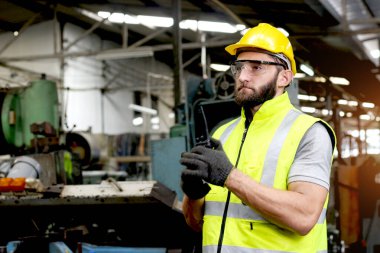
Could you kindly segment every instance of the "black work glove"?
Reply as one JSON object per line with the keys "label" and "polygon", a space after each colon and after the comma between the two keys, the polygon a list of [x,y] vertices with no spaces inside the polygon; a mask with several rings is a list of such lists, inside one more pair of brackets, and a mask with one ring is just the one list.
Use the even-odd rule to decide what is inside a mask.
{"label": "black work glove", "polygon": [[224,186],[224,184],[233,167],[231,163],[225,153],[219,140],[211,139],[212,145],[213,148],[208,148],[204,146],[197,146],[193,148],[190,152],[184,152],[181,156],[180,163],[188,168],[188,172],[187,173],[197,177],[199,177],[212,184],[220,186]]}
{"label": "black work glove", "polygon": [[186,168],[182,171],[181,176],[181,187],[183,191],[189,198],[194,200],[202,198],[210,191],[211,187],[198,176],[194,176],[191,172],[192,172],[190,169]]}

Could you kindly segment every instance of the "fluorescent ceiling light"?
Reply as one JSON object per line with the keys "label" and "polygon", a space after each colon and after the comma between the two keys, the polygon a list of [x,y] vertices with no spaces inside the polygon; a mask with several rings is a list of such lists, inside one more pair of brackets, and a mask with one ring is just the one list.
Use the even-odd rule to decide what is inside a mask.
{"label": "fluorescent ceiling light", "polygon": [[148,26],[161,27],[169,27],[173,26],[174,21],[173,18],[166,17],[152,16],[139,15],[138,14],[137,19],[141,24]]}
{"label": "fluorescent ceiling light", "polygon": [[96,59],[101,60],[123,59],[126,58],[133,58],[148,57],[153,56],[153,51],[148,47],[143,47],[145,48],[137,49],[139,48],[129,50],[128,48],[124,49],[112,49],[103,51],[99,53],[95,56]]}
{"label": "fluorescent ceiling light", "polygon": [[160,120],[158,116],[153,117],[151,119],[151,123],[154,124],[159,124]]}
{"label": "fluorescent ceiling light", "polygon": [[313,101],[317,101],[317,97],[315,96],[311,96],[302,94],[298,94],[297,97],[299,100]]}
{"label": "fluorescent ceiling light", "polygon": [[363,107],[368,108],[374,108],[375,106],[375,104],[373,103],[367,102],[363,102],[362,105]]}
{"label": "fluorescent ceiling light", "polygon": [[237,28],[228,23],[224,22],[220,22],[204,21],[198,21],[198,29],[201,31],[219,32],[228,33],[233,33],[237,32]]}
{"label": "fluorescent ceiling light", "polygon": [[344,111],[340,111],[339,114],[340,117],[344,117],[345,116],[345,112]]}
{"label": "fluorescent ceiling light", "polygon": [[333,77],[329,77],[330,82],[337,85],[349,85],[350,83],[346,78],[340,77],[335,77],[331,76]]}
{"label": "fluorescent ceiling light", "polygon": [[224,72],[228,70],[230,67],[229,65],[219,64],[212,63],[211,65],[210,63],[210,68],[216,71]]}
{"label": "fluorescent ceiling light", "polygon": [[301,107],[301,110],[304,112],[309,113],[313,113],[317,110],[315,108],[311,107]]}
{"label": "fluorescent ceiling light", "polygon": [[137,117],[133,119],[132,122],[133,125],[136,126],[142,125],[143,121],[143,118],[141,117]]}
{"label": "fluorescent ceiling light", "polygon": [[132,16],[132,15],[125,14],[124,18],[124,22],[128,24],[140,24],[140,23],[136,16]]}
{"label": "fluorescent ceiling light", "polygon": [[372,57],[376,59],[379,58],[380,58],[380,50],[378,49],[373,49],[375,50],[371,50],[370,53]]}
{"label": "fluorescent ceiling light", "polygon": [[332,115],[332,110],[322,109],[322,115],[327,116],[328,115]]}
{"label": "fluorescent ceiling light", "polygon": [[338,102],[338,104],[343,105],[348,105],[348,101],[344,99],[340,99],[336,102]]}
{"label": "fluorescent ceiling light", "polygon": [[[112,13],[104,11],[100,11],[97,13],[99,17],[106,18],[111,22],[119,23],[136,24],[140,24],[144,25],[148,27],[171,27],[174,23],[174,19],[170,17],[151,16],[141,15],[136,16],[122,13]],[[214,32],[231,33],[235,33],[238,31],[246,31],[246,26],[241,24],[234,25],[224,22],[219,22],[196,20],[184,20],[180,22],[180,29],[190,29],[194,31],[203,31]]]}
{"label": "fluorescent ceiling light", "polygon": [[236,24],[236,28],[238,31],[242,31],[248,28],[244,25],[240,24],[238,24],[237,26]]}
{"label": "fluorescent ceiling light", "polygon": [[184,20],[182,21],[181,21],[179,25],[181,29],[189,29],[195,31],[198,29],[198,21],[196,20]]}
{"label": "fluorescent ceiling light", "polygon": [[130,104],[129,107],[131,109],[138,112],[145,113],[153,115],[157,115],[157,110],[150,108],[134,104]]}
{"label": "fluorescent ceiling light", "polygon": [[125,15],[122,13],[112,13],[108,18],[108,19],[110,22],[119,23],[124,23],[125,19]]}
{"label": "fluorescent ceiling light", "polygon": [[358,102],[356,101],[348,101],[348,105],[351,106],[356,107],[354,106],[358,106]]}
{"label": "fluorescent ceiling light", "polygon": [[300,67],[301,70],[305,73],[310,76],[314,76],[314,72],[312,68],[311,67],[304,64],[301,64]]}
{"label": "fluorescent ceiling light", "polygon": [[180,22],[180,28],[183,29],[189,29],[195,31],[199,30],[200,31],[218,32],[229,33],[234,33],[238,31],[243,30],[245,29],[245,25],[236,25],[234,26],[228,23],[224,22],[203,21],[191,20],[184,20]]}
{"label": "fluorescent ceiling light", "polygon": [[370,115],[364,114],[362,115],[361,115],[358,117],[362,120],[367,120],[367,121],[371,119]]}
{"label": "fluorescent ceiling light", "polygon": [[99,14],[97,15],[104,19],[107,18],[109,18],[111,14],[112,13],[104,11],[100,11],[96,14]]}
{"label": "fluorescent ceiling light", "polygon": [[326,78],[318,76],[317,75],[314,79],[315,82],[319,82],[324,83],[327,81]]}
{"label": "fluorescent ceiling light", "polygon": [[352,107],[358,106],[358,102],[356,101],[348,101],[344,99],[340,99],[336,102],[338,102],[338,104],[343,105],[354,106]]}
{"label": "fluorescent ceiling light", "polygon": [[297,74],[293,77],[297,79],[306,77],[307,76],[303,73],[295,73]]}

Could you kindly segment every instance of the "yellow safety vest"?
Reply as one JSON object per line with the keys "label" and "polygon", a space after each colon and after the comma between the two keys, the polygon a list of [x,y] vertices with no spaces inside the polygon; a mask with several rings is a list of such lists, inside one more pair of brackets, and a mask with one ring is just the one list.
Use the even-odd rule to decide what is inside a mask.
{"label": "yellow safety vest", "polygon": [[[305,114],[293,107],[289,100],[288,94],[286,93],[264,103],[260,109],[255,114],[250,126],[239,158],[238,169],[257,181],[271,187],[283,190],[287,190],[287,176],[294,159],[299,143],[306,132],[315,122],[320,121],[325,125],[328,130],[334,146],[336,142],[334,132],[327,124],[321,120]],[[224,232],[222,248],[221,253],[252,253],[303,252],[308,253],[327,252],[327,236],[326,221],[327,197],[323,210],[317,223],[307,235],[301,236],[293,232],[281,228],[269,222],[257,212],[245,204],[236,196],[232,193],[230,198]],[[227,188],[210,185],[212,189],[205,197],[205,209],[203,229],[203,253],[216,253],[221,227],[222,218],[228,191]],[[245,126],[245,115],[242,109],[242,116],[220,127],[213,136],[222,141],[224,150],[233,165],[237,159]]]}

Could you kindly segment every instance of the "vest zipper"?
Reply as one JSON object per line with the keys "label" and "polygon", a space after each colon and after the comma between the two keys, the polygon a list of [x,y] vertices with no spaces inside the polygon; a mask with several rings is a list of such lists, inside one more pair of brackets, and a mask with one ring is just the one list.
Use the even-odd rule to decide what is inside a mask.
{"label": "vest zipper", "polygon": [[[232,192],[228,191],[227,197],[223,214],[222,220],[220,233],[218,242],[217,253],[221,253],[221,251],[224,235],[225,226],[227,215],[228,209],[231,193]],[[243,134],[241,143],[238,154],[237,159],[235,164],[235,168],[237,168],[239,161],[243,145],[245,141],[246,136],[248,131],[249,126],[251,122],[247,120],[245,122],[245,128]]]}

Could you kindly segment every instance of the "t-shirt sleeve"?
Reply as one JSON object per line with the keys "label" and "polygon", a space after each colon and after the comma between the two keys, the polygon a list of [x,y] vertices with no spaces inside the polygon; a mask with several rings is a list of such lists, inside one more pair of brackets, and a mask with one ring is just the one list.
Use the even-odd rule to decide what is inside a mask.
{"label": "t-shirt sleeve", "polygon": [[298,181],[311,182],[322,186],[329,190],[330,183],[331,161],[333,151],[332,142],[327,130],[319,121],[312,126],[308,130],[303,137],[297,150],[294,161],[290,169],[288,177],[288,184]]}

